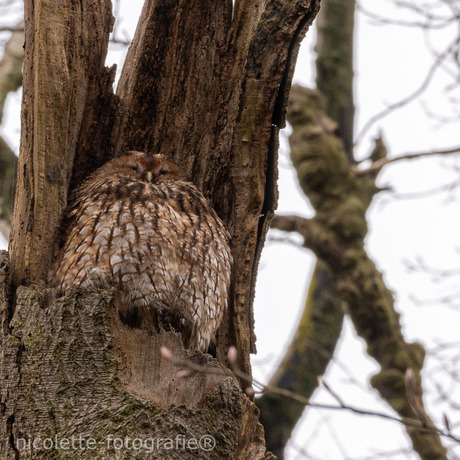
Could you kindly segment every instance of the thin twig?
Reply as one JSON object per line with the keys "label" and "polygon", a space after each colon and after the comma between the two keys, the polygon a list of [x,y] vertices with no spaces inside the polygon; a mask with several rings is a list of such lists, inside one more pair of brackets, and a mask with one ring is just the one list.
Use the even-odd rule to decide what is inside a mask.
{"label": "thin twig", "polygon": [[0,32],[23,32],[24,30],[24,28],[8,26],[0,26]]}
{"label": "thin twig", "polygon": [[361,140],[368,131],[375,123],[388,115],[395,110],[406,105],[421,95],[428,87],[434,75],[442,63],[446,58],[455,48],[458,44],[457,36],[454,41],[440,54],[438,56],[430,68],[425,78],[420,86],[411,94],[398,102],[391,104],[384,110],[370,118],[359,133],[354,144],[355,146],[360,143]]}
{"label": "thin twig", "polygon": [[376,174],[386,165],[400,161],[418,159],[422,158],[435,156],[440,155],[451,155],[455,154],[460,153],[460,146],[456,146],[445,150],[437,150],[422,152],[407,153],[391,158],[383,158],[379,160],[374,162],[369,168],[363,169],[354,168],[354,171],[357,176],[363,176],[371,174]]}
{"label": "thin twig", "polygon": [[382,25],[392,25],[404,27],[412,27],[426,29],[440,29],[450,25],[456,21],[456,17],[447,17],[430,15],[426,15],[423,22],[414,20],[415,21],[408,21],[392,18],[382,16],[366,9],[359,3],[357,3],[357,11],[371,19]]}
{"label": "thin twig", "polygon": [[[419,420],[405,417],[400,418],[386,413],[364,409],[349,405],[344,403],[339,396],[333,393],[340,403],[337,405],[310,402],[311,400],[286,389],[263,384],[235,367],[231,370],[223,367],[215,368],[211,368],[194,363],[187,359],[175,358],[167,347],[162,347],[161,351],[163,358],[168,359],[172,364],[186,368],[197,372],[215,374],[226,376],[234,376],[248,381],[252,381],[253,385],[259,388],[259,393],[267,393],[288,398],[307,406],[318,409],[337,410],[346,410],[356,414],[376,417],[400,423],[404,425],[432,432],[456,442],[460,443],[460,437],[455,436],[450,432],[444,431],[433,426],[428,426],[423,422]],[[185,376],[185,374],[179,374]]]}

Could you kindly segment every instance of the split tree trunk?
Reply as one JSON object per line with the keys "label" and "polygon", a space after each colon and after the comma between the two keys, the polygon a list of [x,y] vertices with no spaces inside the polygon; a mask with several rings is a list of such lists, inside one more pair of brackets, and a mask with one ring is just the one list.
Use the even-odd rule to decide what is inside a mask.
{"label": "split tree trunk", "polygon": [[[165,426],[169,434],[220,434],[221,450],[209,453],[209,458],[264,458],[264,444],[255,409],[219,364],[199,354],[190,357],[172,333],[154,338],[123,329],[113,313],[111,292],[77,292],[57,301],[43,286],[52,261],[60,220],[70,190],[101,164],[129,149],[163,153],[178,162],[208,197],[232,235],[233,270],[230,306],[218,335],[217,359],[225,363],[229,345],[238,349],[238,367],[247,375],[238,382],[244,389],[251,381],[249,354],[255,351],[252,306],[258,261],[276,201],[276,164],[279,129],[284,126],[285,109],[298,47],[319,6],[319,0],[237,0],[233,11],[231,1],[191,0],[146,1],[122,74],[117,95],[112,94],[113,70],[104,67],[109,32],[113,22],[108,0],[95,3],[72,0],[25,0],[25,32],[26,36],[21,151],[15,208],[10,245],[11,292],[4,294],[4,353],[2,384],[3,443],[0,450],[12,458],[23,455],[14,443],[20,436],[58,433],[61,438],[76,433],[103,435],[129,432],[162,436]],[[177,380],[175,368],[160,359],[159,345],[171,347],[176,358],[187,356],[212,370],[186,378],[187,384]],[[98,458],[113,458],[113,453],[102,450]],[[91,411],[91,417],[85,421],[82,408]],[[103,418],[109,418],[99,431],[96,427]],[[55,451],[56,458],[65,458],[66,452]],[[189,458],[180,452],[168,458]],[[212,368],[221,369],[216,377]]]}

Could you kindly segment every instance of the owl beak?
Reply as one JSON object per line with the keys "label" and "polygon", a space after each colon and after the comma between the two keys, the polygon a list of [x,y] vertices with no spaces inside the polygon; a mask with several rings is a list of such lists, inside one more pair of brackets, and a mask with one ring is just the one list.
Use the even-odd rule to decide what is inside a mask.
{"label": "owl beak", "polygon": [[147,172],[146,175],[146,179],[148,182],[152,182],[153,177],[152,172]]}

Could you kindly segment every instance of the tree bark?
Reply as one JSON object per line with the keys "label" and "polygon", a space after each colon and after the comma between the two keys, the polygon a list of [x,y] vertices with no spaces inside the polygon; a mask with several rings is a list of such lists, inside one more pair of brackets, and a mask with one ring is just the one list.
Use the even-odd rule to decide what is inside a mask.
{"label": "tree bark", "polygon": [[70,178],[80,132],[90,104],[95,103],[97,94],[91,94],[105,71],[103,64],[106,53],[109,33],[113,23],[110,0],[94,3],[76,1],[46,0],[33,1],[29,0],[24,3],[25,31],[25,45],[21,131],[21,143],[14,213],[9,249],[13,282],[13,286],[36,284],[46,279],[48,271],[52,264],[54,242],[57,236],[62,212],[66,205]]}
{"label": "tree bark", "polygon": [[[179,335],[168,333],[152,336],[143,331],[134,332],[120,321],[114,303],[113,291],[94,290],[79,292],[54,300],[52,291],[23,286],[18,288],[15,316],[8,322],[7,252],[1,251],[0,256],[0,298],[2,355],[0,360],[1,374],[2,421],[0,431],[0,455],[2,459],[35,458],[95,458],[102,459],[125,458],[149,458],[190,459],[198,457],[204,459],[269,459],[274,457],[265,453],[263,430],[257,420],[258,410],[244,395],[230,372],[210,356],[184,349]],[[208,370],[179,377],[180,368],[160,354],[160,346],[167,346],[173,355]]]}
{"label": "tree bark", "polygon": [[[152,338],[137,331],[124,329],[116,320],[111,301],[113,293],[78,291],[55,301],[52,291],[43,288],[61,230],[58,225],[70,191],[108,159],[134,149],[165,154],[183,167],[198,187],[206,194],[231,233],[234,262],[230,306],[218,335],[217,359],[225,364],[229,345],[237,346],[239,370],[244,374],[239,383],[244,389],[251,383],[250,352],[255,350],[252,305],[258,260],[276,201],[276,161],[279,129],[284,125],[285,109],[299,43],[318,10],[319,0],[237,1],[232,12],[232,1],[172,0],[146,2],[122,74],[117,96],[112,93],[113,70],[103,66],[112,19],[109,2],[83,3],[72,0],[27,0],[25,7],[26,52],[25,56],[21,151],[15,209],[10,245],[11,291],[4,301],[10,304],[4,330],[8,350],[3,365],[8,379],[2,393],[4,427],[8,430],[2,450],[14,456],[15,441],[23,433],[33,436],[45,432],[67,436],[75,432],[100,434],[136,432],[162,434],[191,433],[210,428],[220,438],[222,450],[208,458],[269,458],[265,451],[261,426],[257,422],[257,409],[236,386],[233,377],[215,378],[213,368],[226,369],[200,353],[189,355],[171,333]],[[205,368],[184,385],[159,357],[161,344],[171,349],[174,359],[187,358]],[[92,410],[90,419],[83,422],[83,408]],[[107,421],[97,430],[96,421],[107,414]],[[109,410],[96,403],[104,397]],[[102,451],[100,458],[111,458],[108,452]]]}

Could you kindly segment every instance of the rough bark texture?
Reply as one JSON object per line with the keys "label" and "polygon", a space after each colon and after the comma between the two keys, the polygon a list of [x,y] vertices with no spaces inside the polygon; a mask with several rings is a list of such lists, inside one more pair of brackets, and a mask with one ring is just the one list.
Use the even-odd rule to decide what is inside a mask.
{"label": "rough bark texture", "polygon": [[[26,36],[21,154],[13,227],[10,241],[11,285],[9,323],[4,321],[5,354],[3,375],[9,376],[2,393],[4,430],[2,450],[13,456],[15,440],[23,434],[56,433],[62,435],[92,432],[103,438],[110,433],[195,434],[204,429],[218,436],[221,450],[209,454],[209,458],[270,458],[265,452],[261,427],[257,422],[257,410],[236,385],[232,377],[219,378],[205,374],[191,377],[185,386],[159,356],[160,344],[172,348],[175,358],[186,356],[175,338],[167,334],[154,338],[120,326],[113,311],[110,293],[76,292],[56,301],[42,285],[53,260],[52,249],[59,234],[59,222],[69,191],[106,160],[131,148],[165,154],[183,166],[195,183],[207,195],[231,233],[234,262],[230,306],[218,336],[217,360],[225,362],[229,345],[235,345],[238,351],[238,368],[247,374],[239,383],[244,388],[251,383],[249,353],[255,350],[252,305],[258,260],[276,201],[276,159],[279,128],[284,125],[285,109],[298,46],[319,7],[319,0],[238,0],[232,13],[232,1],[174,0],[146,2],[122,74],[117,96],[112,91],[113,70],[103,66],[112,19],[109,2],[78,2],[74,0],[27,0],[25,6],[25,30]],[[199,354],[190,356],[212,370],[219,364]],[[103,452],[96,458],[113,458],[113,452]],[[55,458],[64,458],[66,451],[53,452]]]}
{"label": "rough bark texture", "polygon": [[[8,324],[7,307],[7,252],[0,252],[0,309],[2,316],[1,398],[3,422],[0,429],[0,455],[2,459],[31,458],[93,458],[102,459],[125,458],[216,459],[270,459],[264,448],[263,428],[257,422],[258,411],[241,391],[235,378],[212,357],[197,352],[184,351],[180,338],[172,332],[153,337],[142,331],[134,332],[121,323],[113,303],[113,291],[97,291],[76,292],[54,301],[52,291],[23,287],[18,288],[16,310],[13,320]],[[167,346],[176,358],[188,359],[192,363],[208,367],[209,373],[196,372],[181,378],[176,374],[182,369],[160,355],[159,345]],[[46,438],[62,441],[84,438],[83,448],[71,449],[47,448],[49,441],[42,445]],[[168,438],[180,444],[178,448],[168,448]],[[132,441],[120,449],[120,439]],[[35,440],[40,449],[31,447],[28,440]],[[214,447],[206,451],[206,439]],[[198,444],[184,444],[190,440],[196,439]]]}
{"label": "rough bark texture", "polygon": [[84,118],[88,111],[88,104],[96,102],[96,94],[90,94],[105,71],[103,65],[106,53],[109,33],[113,23],[110,0],[98,2],[88,2],[52,0],[26,1],[24,5],[25,27],[25,45],[23,91],[23,105],[21,127],[21,144],[14,214],[10,242],[10,257],[14,286],[36,284],[45,279],[52,262],[53,248],[63,209],[66,205],[71,171]]}
{"label": "rough bark texture", "polygon": [[[422,396],[421,375],[425,352],[421,344],[405,342],[399,321],[399,314],[395,311],[392,293],[386,287],[381,274],[364,249],[364,238],[367,232],[365,213],[373,196],[377,191],[373,178],[356,174],[346,155],[342,144],[331,131],[326,130],[324,123],[318,123],[317,117],[321,110],[320,101],[313,91],[296,86],[292,88],[293,97],[288,118],[294,130],[290,140],[291,154],[301,187],[316,210],[314,219],[306,219],[295,216],[283,216],[273,221],[276,228],[287,231],[296,231],[303,236],[305,246],[311,249],[328,265],[336,280],[338,294],[346,304],[348,312],[359,335],[366,341],[368,354],[380,364],[382,370],[371,379],[371,383],[402,419],[420,418],[420,428],[406,427],[414,448],[422,459],[447,459],[446,451],[435,430],[428,430],[433,424],[423,408]],[[409,395],[405,382],[405,375],[409,368],[414,374],[412,389]],[[414,411],[411,400],[417,400],[419,407]]]}

